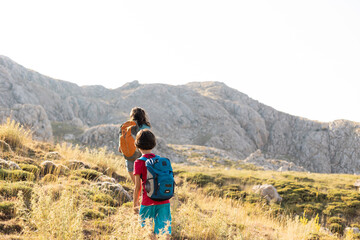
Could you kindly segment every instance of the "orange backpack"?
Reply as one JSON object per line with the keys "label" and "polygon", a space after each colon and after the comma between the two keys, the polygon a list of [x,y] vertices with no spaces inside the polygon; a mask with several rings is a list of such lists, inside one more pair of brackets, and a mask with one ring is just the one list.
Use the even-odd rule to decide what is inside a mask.
{"label": "orange backpack", "polygon": [[134,121],[128,121],[124,123],[123,123],[120,128],[120,145],[119,149],[127,160],[134,161],[141,156],[141,154],[137,149],[135,145],[135,139],[136,135],[139,130],[139,128],[136,122]]}

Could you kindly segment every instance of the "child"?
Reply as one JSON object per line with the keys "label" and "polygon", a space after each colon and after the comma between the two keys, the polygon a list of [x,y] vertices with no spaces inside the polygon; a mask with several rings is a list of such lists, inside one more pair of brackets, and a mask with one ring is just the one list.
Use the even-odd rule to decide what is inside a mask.
{"label": "child", "polygon": [[[145,190],[145,184],[147,177],[147,169],[145,163],[145,161],[137,159],[134,165],[135,187],[133,196],[134,200],[134,209],[135,213],[139,213],[142,221],[142,227],[145,223],[145,219],[151,218],[155,222],[154,233],[158,234],[163,231],[170,236],[171,234],[171,219],[170,204],[169,200],[161,201],[155,201],[149,198]],[[147,130],[140,130],[136,136],[135,145],[143,155],[142,156],[148,159],[153,158],[156,156],[152,153],[152,149],[156,146],[156,139],[154,134],[150,130],[146,129]],[[139,199],[141,188],[142,185],[143,190],[141,206],[139,212]]]}
{"label": "child", "polygon": [[[146,113],[145,110],[139,107],[135,107],[131,110],[130,115],[130,121],[135,121],[137,124],[139,128],[139,130],[146,129],[150,129],[151,125],[149,121]],[[133,182],[135,183],[135,179],[133,174],[134,166],[134,161],[129,160],[125,159],[127,169],[130,177]],[[119,152],[121,152],[120,146],[120,142],[119,145]],[[140,152],[139,154],[139,158],[141,156]]]}

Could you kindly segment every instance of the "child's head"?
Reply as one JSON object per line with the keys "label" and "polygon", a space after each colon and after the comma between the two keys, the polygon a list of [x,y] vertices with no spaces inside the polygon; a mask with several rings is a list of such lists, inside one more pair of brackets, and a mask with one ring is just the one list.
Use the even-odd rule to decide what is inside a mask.
{"label": "child's head", "polygon": [[141,130],[137,133],[135,141],[135,145],[138,149],[145,150],[149,150],[153,149],[156,145],[156,139],[154,134],[148,129],[143,129],[145,130]]}
{"label": "child's head", "polygon": [[137,121],[138,125],[140,126],[144,124],[148,125],[150,128],[151,126],[146,113],[145,110],[139,107],[135,107],[131,110],[130,115],[130,120]]}

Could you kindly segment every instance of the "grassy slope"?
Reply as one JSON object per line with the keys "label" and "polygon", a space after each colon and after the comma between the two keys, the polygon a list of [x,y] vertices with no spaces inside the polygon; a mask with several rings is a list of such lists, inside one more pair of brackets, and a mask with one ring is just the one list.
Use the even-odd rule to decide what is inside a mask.
{"label": "grassy slope", "polygon": [[[289,172],[285,173],[262,171],[244,170],[192,167],[174,164],[177,184],[176,195],[171,201],[173,239],[337,239],[341,238],[356,239],[355,236],[332,235],[320,226],[330,227],[329,219],[334,216],[341,217],[339,227],[358,223],[358,195],[352,185],[357,176],[314,174]],[[121,200],[94,187],[95,176],[103,174],[114,177],[132,194],[132,184],[128,181],[123,159],[115,154],[108,154],[103,150],[92,150],[69,147],[65,145],[54,145],[32,141],[30,135],[18,125],[8,123],[0,127],[0,140],[11,143],[12,151],[0,144],[0,158],[11,160],[19,164],[23,170],[1,172],[0,177],[0,237],[6,239],[146,239],[151,231],[150,227],[141,228],[138,223],[138,216],[133,214],[131,201],[123,204]],[[90,170],[72,170],[66,173],[57,172],[52,175],[42,176],[39,164],[50,157],[49,152],[59,152],[52,162],[65,165],[68,160],[76,159],[92,166]],[[270,183],[276,186],[284,200],[281,204],[268,203],[250,191],[253,184]]]}

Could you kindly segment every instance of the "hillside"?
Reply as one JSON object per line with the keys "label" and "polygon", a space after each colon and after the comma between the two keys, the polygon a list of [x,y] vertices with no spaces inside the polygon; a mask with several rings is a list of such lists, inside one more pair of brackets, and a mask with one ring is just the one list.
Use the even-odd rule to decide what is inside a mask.
{"label": "hillside", "polygon": [[[147,239],[151,231],[149,227],[142,229],[132,210],[132,185],[127,177],[123,158],[102,150],[81,149],[63,144],[56,145],[32,140],[29,132],[14,122],[0,125],[0,239]],[[172,222],[172,239],[266,239],[271,240],[360,239],[360,234],[354,233],[360,226],[360,197],[354,186],[357,176],[351,175],[305,173],[249,170],[243,170],[189,166],[173,163],[176,182],[176,194],[171,200]],[[282,198],[281,202],[269,201],[253,190],[256,184],[273,184]],[[353,231],[344,229],[351,226]],[[191,153],[188,148],[183,150]]]}
{"label": "hillside", "polygon": [[[58,141],[67,140],[73,142],[96,147],[106,146],[111,150],[116,149],[118,125],[127,119],[131,108],[135,106],[143,107],[148,112],[155,134],[163,139],[162,150],[175,158],[179,162],[185,162],[186,158],[174,154],[174,150],[166,144],[204,146],[226,151],[229,159],[244,160],[251,154],[260,149],[266,160],[281,161],[312,172],[327,173],[360,173],[360,158],[359,123],[343,120],[326,123],[314,121],[280,112],[253,99],[238,91],[218,82],[189,83],[185,85],[175,86],[163,84],[139,84],[136,80],[117,89],[107,89],[101,86],[88,86],[80,87],[74,84],[44,76],[36,72],[25,68],[6,57],[0,56],[0,119],[4,121],[9,116],[27,126],[32,128],[36,139],[50,141],[54,139]],[[258,167],[263,163],[257,163]]]}

